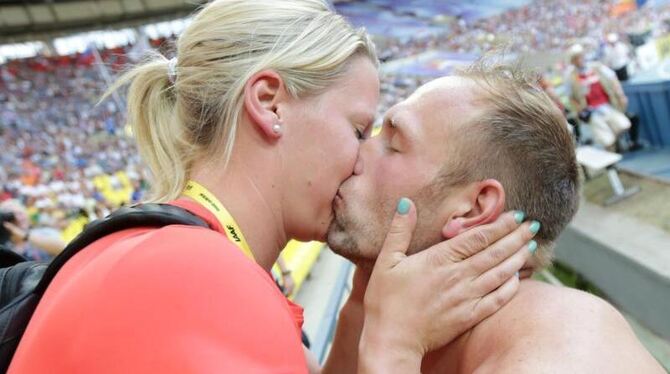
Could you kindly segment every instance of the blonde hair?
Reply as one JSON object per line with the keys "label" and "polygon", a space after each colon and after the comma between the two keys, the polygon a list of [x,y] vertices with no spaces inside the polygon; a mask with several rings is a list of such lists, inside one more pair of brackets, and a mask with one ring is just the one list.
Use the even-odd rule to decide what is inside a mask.
{"label": "blonde hair", "polygon": [[151,184],[153,201],[169,201],[179,196],[184,188],[194,161],[203,159],[208,161],[222,160],[225,166],[231,155],[242,106],[242,96],[246,82],[252,75],[262,70],[271,69],[281,76],[286,89],[294,98],[320,93],[346,72],[350,59],[356,55],[364,56],[377,64],[374,46],[363,29],[355,29],[341,16],[333,12],[324,0],[215,0],[199,11],[177,41],[177,60],[174,69],[173,84],[169,76],[170,62],[159,54],[121,76],[105,95],[128,84],[128,119],[138,143],[140,154],[151,169],[153,179]]}

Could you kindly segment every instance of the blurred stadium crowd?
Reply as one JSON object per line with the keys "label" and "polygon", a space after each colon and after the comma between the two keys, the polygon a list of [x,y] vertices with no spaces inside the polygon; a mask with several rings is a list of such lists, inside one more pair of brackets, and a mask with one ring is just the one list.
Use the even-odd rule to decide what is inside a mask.
{"label": "blurred stadium crowd", "polygon": [[[436,33],[420,38],[386,38],[379,53],[384,60],[411,56],[432,49],[437,49],[461,53],[481,54],[497,46],[504,46],[509,52],[552,51],[563,51],[572,43],[580,39],[588,39],[604,43],[604,38],[609,32],[623,35],[655,37],[667,33],[669,27],[666,21],[670,15],[670,9],[664,6],[644,7],[632,12],[611,1],[589,0],[567,0],[563,1],[545,0],[538,0],[521,7],[512,9],[489,17],[469,20],[465,16],[444,21],[448,24],[448,31]],[[362,24],[369,23],[365,17],[356,20]]]}
{"label": "blurred stadium crowd", "polygon": [[[107,86],[103,74],[117,74],[128,62],[128,55],[133,46],[128,45],[110,49],[84,52],[66,56],[42,56],[8,61],[0,67],[0,157],[3,166],[0,170],[0,210],[12,210],[19,217],[21,232],[13,231],[19,251],[35,258],[43,258],[54,254],[26,243],[28,228],[46,228],[59,233],[64,243],[72,239],[88,221],[102,217],[117,207],[140,201],[147,190],[147,177],[125,123],[123,102],[110,99],[96,105]],[[587,57],[602,58],[608,34],[615,34],[625,41],[667,34],[670,6],[645,7],[634,11],[626,11],[613,2],[594,0],[538,0],[492,16],[479,18],[460,16],[426,20],[424,12],[404,13],[399,17],[419,25],[430,23],[429,29],[438,31],[422,35],[386,33],[374,35],[381,58],[386,63],[432,51],[478,55],[502,46],[512,54],[541,51],[563,53],[574,43],[589,40],[593,47]],[[382,76],[381,113],[433,77],[385,71]],[[349,2],[342,5],[341,12],[360,25],[379,24],[374,18],[380,2]],[[548,87],[555,86],[558,92],[569,63],[566,58],[548,72]],[[162,49],[168,56],[173,37],[150,40],[150,46]],[[384,12],[394,12],[393,1],[385,2]]]}

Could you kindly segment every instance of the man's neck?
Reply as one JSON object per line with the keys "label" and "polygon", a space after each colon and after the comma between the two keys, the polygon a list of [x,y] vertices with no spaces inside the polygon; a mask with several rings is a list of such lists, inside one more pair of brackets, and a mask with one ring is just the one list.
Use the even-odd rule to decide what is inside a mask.
{"label": "man's neck", "polygon": [[243,162],[243,158],[233,158],[224,172],[217,172],[215,168],[201,167],[196,167],[192,174],[192,179],[201,184],[220,200],[236,221],[249,245],[256,261],[262,268],[269,271],[288,241],[284,227],[281,206],[281,191],[270,181],[267,175],[260,177],[253,173],[259,170]]}
{"label": "man's neck", "polygon": [[524,304],[519,295],[526,296],[529,290],[536,286],[537,282],[528,279],[533,271],[522,270],[520,290],[515,297],[497,312],[480,322],[447,345],[428,354],[424,357],[422,372],[429,373],[452,374],[473,372],[483,363],[500,354],[516,342],[509,337],[514,334],[519,339],[525,332],[523,314],[519,312]]}
{"label": "man's neck", "polygon": [[426,373],[436,373],[451,374],[460,373],[468,345],[469,339],[474,328],[464,333],[450,343],[442,347],[427,354],[423,359],[421,372]]}

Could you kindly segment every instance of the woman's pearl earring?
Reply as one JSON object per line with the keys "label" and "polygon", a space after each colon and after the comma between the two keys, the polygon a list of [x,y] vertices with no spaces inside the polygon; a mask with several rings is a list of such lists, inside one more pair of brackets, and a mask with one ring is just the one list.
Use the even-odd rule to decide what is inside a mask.
{"label": "woman's pearl earring", "polygon": [[282,133],[281,132],[282,129],[279,121],[277,121],[274,125],[273,123],[272,130],[273,132],[278,135]]}

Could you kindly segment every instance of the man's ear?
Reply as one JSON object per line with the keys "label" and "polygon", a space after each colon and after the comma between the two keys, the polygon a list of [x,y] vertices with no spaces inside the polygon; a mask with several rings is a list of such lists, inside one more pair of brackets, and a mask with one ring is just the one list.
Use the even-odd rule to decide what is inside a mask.
{"label": "man's ear", "polygon": [[494,179],[488,179],[480,182],[474,183],[470,186],[466,187],[456,203],[456,208],[443,227],[442,233],[445,238],[452,238],[461,233],[471,228],[492,222],[500,216],[503,212],[505,204],[505,196],[504,189],[501,183]]}
{"label": "man's ear", "polygon": [[244,89],[244,108],[254,126],[267,138],[275,140],[281,136],[283,130],[281,120],[276,110],[278,101],[283,93],[284,87],[282,78],[275,72],[271,70],[263,70],[253,75],[246,83]]}

